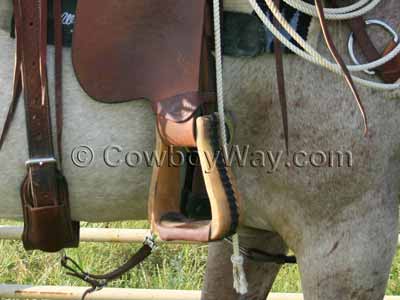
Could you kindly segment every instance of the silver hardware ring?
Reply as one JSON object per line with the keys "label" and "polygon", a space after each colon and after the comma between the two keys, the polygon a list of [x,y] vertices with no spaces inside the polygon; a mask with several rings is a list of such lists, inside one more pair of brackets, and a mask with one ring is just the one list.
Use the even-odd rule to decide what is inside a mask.
{"label": "silver hardware ring", "polygon": [[[386,23],[384,21],[376,19],[370,19],[365,21],[366,25],[374,25],[379,26],[383,28],[390,33],[393,37],[393,41],[397,44],[399,40],[399,37],[395,30]],[[354,32],[352,32],[349,37],[348,44],[348,50],[350,57],[352,60],[356,65],[360,65],[360,63],[356,56],[354,52]],[[364,70],[364,72],[370,75],[375,75],[375,71],[368,70]]]}
{"label": "silver hardware ring", "polygon": [[53,164],[57,163],[57,160],[53,157],[46,157],[42,158],[38,158],[27,160],[25,163],[26,167],[32,166],[33,165],[37,165],[41,166],[45,164],[50,164],[55,163]]}

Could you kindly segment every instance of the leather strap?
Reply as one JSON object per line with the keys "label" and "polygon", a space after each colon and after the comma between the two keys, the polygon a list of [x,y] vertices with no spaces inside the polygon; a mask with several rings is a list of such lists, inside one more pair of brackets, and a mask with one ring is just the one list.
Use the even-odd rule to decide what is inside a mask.
{"label": "leather strap", "polygon": [[[66,180],[58,169],[53,146],[50,107],[49,103],[48,86],[46,67],[47,59],[47,0],[14,0],[16,32],[18,43],[17,52],[20,52],[20,65],[15,66],[21,70],[14,73],[21,72],[24,91],[24,96],[29,157],[27,164],[27,175],[21,188],[21,195],[24,217],[24,223],[23,242],[26,249],[38,249],[50,252],[54,252],[66,247],[77,247],[79,240],[79,223],[71,221],[68,197],[68,190]],[[61,6],[61,0],[54,0],[56,11]]]}
{"label": "leather strap", "polygon": [[[289,133],[287,104],[287,100],[286,93],[284,72],[283,57],[283,48],[281,42],[276,36],[274,39],[274,49],[276,65],[276,70],[278,89],[279,98],[280,102],[283,126],[284,132],[286,151],[289,152]],[[273,21],[275,26],[279,29],[281,28],[280,24],[275,17]],[[275,5],[279,8],[281,0],[274,0]]]}
{"label": "leather strap", "polygon": [[0,151],[4,144],[7,135],[14,117],[16,109],[18,105],[22,89],[21,66],[21,46],[17,39],[16,44],[16,49],[14,67],[13,91],[12,96],[12,100],[10,104],[8,113],[0,135]]}
{"label": "leather strap", "polygon": [[[399,80],[400,76],[400,54],[395,57],[395,58],[388,62],[384,65],[382,66],[384,67],[381,72],[382,76],[384,76],[389,83],[394,83]],[[397,44],[392,40],[386,48],[383,53],[383,55],[386,55],[394,49],[397,45]]]}
{"label": "leather strap", "polygon": [[[124,264],[113,271],[102,275],[98,275],[85,272],[74,260],[67,256],[64,256],[61,261],[61,265],[68,270],[67,275],[73,276],[86,282],[91,285],[91,288],[87,289],[82,296],[80,300],[83,300],[91,293],[99,290],[106,286],[109,282],[117,279],[138,265],[146,259],[152,252],[155,246],[154,241],[147,238],[142,247]],[[71,262],[72,265],[69,265],[68,262]]]}
{"label": "leather strap", "polygon": [[[376,48],[369,35],[366,29],[366,24],[364,19],[361,15],[360,17],[349,19],[348,18],[347,22],[351,30],[354,34],[355,40],[357,45],[361,50],[363,54],[366,58],[368,62],[376,61],[382,57],[382,56]],[[400,76],[393,76],[400,67],[400,55],[396,56],[398,57],[379,67],[375,70],[380,78],[386,83],[393,83],[397,81],[400,77]],[[336,0],[332,0],[332,4],[334,7],[338,7]],[[395,42],[391,41],[386,49],[390,47],[390,45]],[[391,51],[386,51],[382,54],[384,55],[386,54]],[[393,47],[391,50],[395,49]]]}
{"label": "leather strap", "polygon": [[348,70],[347,66],[336,48],[329,31],[324,13],[324,8],[321,0],[314,0],[316,7],[324,38],[327,45],[333,57],[336,62],[341,68],[345,79],[352,92],[355,99],[361,112],[364,124],[364,135],[368,134],[368,124],[366,115],[365,110],[358,92],[356,88],[349,70]]}

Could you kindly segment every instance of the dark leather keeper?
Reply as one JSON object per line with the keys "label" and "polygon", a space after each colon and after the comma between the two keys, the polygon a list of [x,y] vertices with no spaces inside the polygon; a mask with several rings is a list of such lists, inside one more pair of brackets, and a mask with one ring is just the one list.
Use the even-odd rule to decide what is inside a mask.
{"label": "dark leather keeper", "polygon": [[[78,245],[76,237],[79,230],[79,224],[68,224],[68,220],[66,216],[66,207],[63,205],[58,205],[34,208],[28,205],[24,205],[24,213],[26,214],[28,222],[24,228],[23,239],[24,246],[26,250],[32,250],[37,249],[49,252],[56,252],[66,247],[75,247]],[[59,238],[63,236],[63,240]]]}
{"label": "dark leather keeper", "polygon": [[[79,222],[71,220],[68,196],[68,187],[64,176],[56,169],[55,165],[46,165],[43,167],[36,168],[35,172],[31,171],[26,177],[21,187],[21,195],[24,218],[24,229],[22,239],[25,250],[40,250],[48,252],[57,252],[64,248],[78,247],[79,241],[79,235],[80,231]],[[55,189],[55,193],[46,194],[38,192],[32,193],[32,185],[38,184],[40,178],[44,179],[48,178],[49,180],[41,183],[42,188],[47,182],[48,186]],[[31,198],[34,193],[35,201]],[[52,178],[47,177],[52,175]]]}

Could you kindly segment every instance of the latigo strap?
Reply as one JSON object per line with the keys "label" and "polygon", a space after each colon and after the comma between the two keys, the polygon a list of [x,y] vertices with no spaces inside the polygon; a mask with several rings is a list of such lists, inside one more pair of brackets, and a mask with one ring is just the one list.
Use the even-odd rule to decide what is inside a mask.
{"label": "latigo strap", "polygon": [[[23,244],[27,250],[37,249],[50,252],[54,252],[66,247],[77,247],[79,240],[79,223],[71,221],[68,197],[68,189],[66,181],[58,167],[53,144],[46,66],[47,44],[47,0],[14,0],[14,12],[17,43],[17,56],[15,86],[15,93],[13,101],[15,103],[19,89],[19,82],[22,78],[24,97],[29,155],[29,159],[26,164],[27,168],[27,174],[21,188],[21,196],[24,219]],[[60,15],[61,0],[54,0],[54,13]],[[56,61],[61,62],[61,49],[57,49],[56,54]],[[60,70],[57,70],[56,86],[61,83]],[[61,36],[60,27],[56,27],[57,37]],[[56,94],[61,98],[61,89]],[[62,48],[58,37],[58,48]]]}

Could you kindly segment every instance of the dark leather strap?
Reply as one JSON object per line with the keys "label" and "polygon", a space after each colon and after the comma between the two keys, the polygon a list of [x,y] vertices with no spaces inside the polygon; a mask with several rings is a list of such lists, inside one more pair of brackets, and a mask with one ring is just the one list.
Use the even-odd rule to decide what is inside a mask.
{"label": "dark leather strap", "polygon": [[[289,133],[287,104],[287,100],[286,93],[284,72],[283,57],[283,48],[281,43],[276,36],[274,39],[274,49],[276,65],[276,69],[278,89],[283,125],[285,141],[286,151],[289,152]],[[274,24],[278,30],[281,28],[280,24],[276,18],[273,19]],[[274,0],[275,5],[279,8],[281,0]]]}
{"label": "dark leather strap", "polygon": [[[347,22],[351,30],[354,34],[356,44],[361,50],[363,54],[366,58],[368,62],[376,61],[382,57],[381,53],[377,50],[368,33],[366,29],[367,26],[363,17],[362,16],[351,19],[348,19]],[[393,83],[397,81],[400,77],[398,76],[393,76],[394,70],[400,68],[400,64],[395,63],[396,58],[391,61],[379,67],[375,70],[380,78],[386,83]],[[336,0],[332,0],[332,4],[334,7],[338,7]],[[400,55],[397,56],[397,62],[400,58]],[[384,55],[388,53],[386,52]],[[393,41],[390,42],[393,43]]]}
{"label": "dark leather strap", "polygon": [[21,66],[21,46],[17,39],[16,44],[16,50],[14,68],[13,91],[12,96],[12,100],[10,104],[8,113],[0,135],[0,151],[4,144],[7,135],[14,117],[17,106],[18,105],[22,89]]}
{"label": "dark leather strap", "polygon": [[63,123],[63,113],[62,90],[62,46],[63,42],[62,27],[62,0],[53,0],[54,30],[55,61],[55,102],[56,116],[57,138],[57,146],[60,165],[61,167],[62,163],[62,145]]}
{"label": "dark leather strap", "polygon": [[[24,96],[29,157],[27,164],[28,173],[21,188],[21,195],[24,217],[24,223],[23,242],[26,249],[38,249],[50,252],[54,252],[66,247],[74,247],[78,245],[79,239],[79,223],[71,221],[68,197],[68,190],[66,180],[58,169],[53,146],[51,120],[46,69],[47,57],[47,0],[14,0],[16,32],[21,57],[19,66],[20,70],[14,73],[21,72],[24,91]],[[60,2],[54,8],[59,8]],[[55,3],[62,0],[54,0]]]}
{"label": "dark leather strap", "polygon": [[[117,279],[138,265],[146,259],[152,252],[155,246],[154,241],[146,240],[142,247],[124,264],[113,271],[110,272],[103,275],[98,275],[85,272],[74,260],[67,256],[64,256],[61,261],[61,265],[68,270],[67,275],[73,276],[82,280],[86,282],[91,285],[91,288],[87,289],[82,296],[81,300],[84,300],[87,295],[93,292],[101,289],[106,286],[109,282]],[[71,262],[72,265],[67,264]]]}
{"label": "dark leather strap", "polygon": [[[386,78],[387,82],[391,83],[395,83],[400,77],[400,54],[399,54],[390,61],[386,63],[383,67],[385,67],[385,68],[381,70],[381,74]],[[392,51],[398,44],[397,44],[392,40],[383,52],[383,55],[386,55]]]}
{"label": "dark leather strap", "polygon": [[324,13],[324,8],[321,0],[314,0],[317,10],[318,16],[321,26],[324,38],[329,49],[333,57],[336,62],[341,68],[346,81],[351,90],[356,101],[363,118],[364,126],[364,135],[368,134],[368,124],[366,115],[365,110],[358,92],[356,88],[351,75],[344,61],[335,46],[329,31]]}

